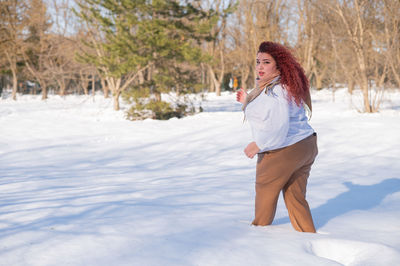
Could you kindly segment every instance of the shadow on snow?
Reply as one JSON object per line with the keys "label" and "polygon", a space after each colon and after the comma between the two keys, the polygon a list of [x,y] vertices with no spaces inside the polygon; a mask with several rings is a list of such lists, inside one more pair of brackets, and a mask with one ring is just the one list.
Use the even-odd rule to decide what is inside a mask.
{"label": "shadow on snow", "polygon": [[[342,183],[349,189],[347,191],[340,194],[334,198],[329,200],[324,204],[311,210],[316,228],[318,229],[324,226],[332,219],[352,211],[359,210],[369,210],[379,205],[385,197],[393,193],[400,191],[400,179],[396,178],[391,178],[385,180],[380,183],[372,185],[358,185],[351,182],[346,182]],[[273,224],[278,224],[289,223],[290,221],[288,217],[284,217],[276,220]]]}

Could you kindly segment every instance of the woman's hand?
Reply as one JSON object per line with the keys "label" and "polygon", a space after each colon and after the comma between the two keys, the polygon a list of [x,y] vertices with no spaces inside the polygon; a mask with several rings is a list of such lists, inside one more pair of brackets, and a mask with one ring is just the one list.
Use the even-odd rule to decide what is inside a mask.
{"label": "woman's hand", "polygon": [[247,96],[247,92],[241,88],[241,89],[237,91],[237,101],[243,104],[244,104]]}
{"label": "woman's hand", "polygon": [[244,152],[246,155],[248,157],[252,159],[260,150],[256,143],[254,142],[252,142],[248,144],[244,151]]}

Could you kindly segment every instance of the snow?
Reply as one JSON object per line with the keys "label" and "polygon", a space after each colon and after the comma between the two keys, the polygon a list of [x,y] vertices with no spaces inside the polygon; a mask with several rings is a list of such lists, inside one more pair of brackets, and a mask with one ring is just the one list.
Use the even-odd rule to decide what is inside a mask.
{"label": "snow", "polygon": [[317,229],[317,234],[295,232],[290,224],[284,202],[280,198],[274,224],[266,227],[250,226],[254,209],[255,160],[245,158],[243,150],[251,138],[248,124],[243,122],[243,116],[233,94],[225,93],[219,97],[210,93],[203,104],[204,112],[193,116],[165,121],[146,120],[133,122],[125,119],[123,111],[112,111],[112,101],[101,96],[53,96],[42,102],[39,96],[20,96],[16,102],[8,98],[0,100],[0,265],[295,265],[400,265],[400,92],[386,92],[381,112],[373,114],[358,113],[354,107],[361,102],[359,95],[349,96],[345,89],[338,89],[333,100],[332,92],[327,90],[313,92],[313,116],[310,123],[318,133],[319,153],[310,176],[307,195]]}

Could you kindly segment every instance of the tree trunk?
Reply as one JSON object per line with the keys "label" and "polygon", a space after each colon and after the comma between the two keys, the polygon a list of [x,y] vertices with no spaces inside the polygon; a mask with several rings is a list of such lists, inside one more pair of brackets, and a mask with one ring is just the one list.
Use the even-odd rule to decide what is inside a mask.
{"label": "tree trunk", "polygon": [[206,82],[206,70],[204,66],[204,63],[202,63],[200,64],[201,68],[201,84],[205,84]]}
{"label": "tree trunk", "polygon": [[15,56],[13,56],[7,51],[5,51],[5,54],[10,65],[11,73],[12,71],[13,81],[12,98],[14,100],[16,100],[16,96],[18,87],[17,72],[17,66]]}
{"label": "tree trunk", "polygon": [[62,78],[58,81],[59,87],[60,85],[60,90],[59,95],[61,96],[65,96],[66,85],[65,82],[64,78]]}
{"label": "tree trunk", "polygon": [[92,95],[95,96],[95,75],[92,75]]}
{"label": "tree trunk", "polygon": [[115,111],[119,111],[120,110],[120,106],[119,99],[121,93],[122,92],[118,91],[114,93],[113,96],[113,106]]}
{"label": "tree trunk", "polygon": [[369,101],[368,84],[366,88],[365,89],[365,85],[362,85],[362,92],[363,96],[364,110],[365,112],[372,113],[372,109]]}
{"label": "tree trunk", "polygon": [[42,89],[42,100],[46,100],[48,97],[47,85],[46,82],[45,82],[42,80],[40,80],[39,83]]}
{"label": "tree trunk", "polygon": [[101,83],[103,91],[104,97],[105,98],[109,98],[109,89],[107,85],[106,80],[103,78],[101,78]]}
{"label": "tree trunk", "polygon": [[363,71],[363,68],[361,68],[361,74],[360,72],[361,78],[361,82],[360,86],[362,91],[363,97],[364,108],[364,112],[370,113],[372,112],[372,108],[370,103],[369,90],[368,78],[367,77],[366,71]]}
{"label": "tree trunk", "polygon": [[13,81],[12,97],[13,101],[14,100],[18,99],[16,97],[18,86],[18,82],[17,78],[16,71],[15,69],[12,69]]}
{"label": "tree trunk", "polygon": [[84,72],[83,74],[83,70],[80,70],[79,73],[80,77],[79,81],[79,85],[83,90],[85,95],[89,94],[87,93],[87,89],[88,83],[87,76]]}
{"label": "tree trunk", "polygon": [[209,87],[209,92],[214,92],[215,90],[215,85],[213,81],[211,72],[209,70],[208,73],[207,77],[208,81]]}
{"label": "tree trunk", "polygon": [[221,84],[220,84],[218,79],[217,79],[213,70],[211,66],[210,65],[208,66],[210,75],[211,81],[213,85],[213,89],[215,89],[215,92],[217,96],[220,96],[221,94]]}
{"label": "tree trunk", "polygon": [[242,89],[247,90],[247,81],[249,76],[250,70],[248,66],[245,66],[241,68],[241,88],[244,88]]}
{"label": "tree trunk", "polygon": [[391,71],[394,76],[397,83],[397,85],[400,89],[400,75],[399,75],[397,70],[396,69],[393,59],[391,59],[390,62]]}
{"label": "tree trunk", "polygon": [[370,113],[373,111],[371,106],[369,92],[369,88],[367,71],[366,69],[365,58],[361,51],[357,52],[359,65],[360,74],[360,80],[361,84],[360,85],[362,92],[363,95],[364,109],[365,112]]}
{"label": "tree trunk", "polygon": [[88,95],[89,94],[88,89],[88,87],[89,83],[87,79],[84,83],[83,88],[85,96],[86,95]]}
{"label": "tree trunk", "polygon": [[145,80],[144,77],[143,71],[140,71],[138,74],[138,84],[143,84]]}
{"label": "tree trunk", "polygon": [[225,67],[224,56],[222,47],[220,47],[220,52],[221,68],[221,72],[218,79],[218,83],[216,87],[216,94],[217,96],[221,96],[221,87],[223,80],[223,79],[225,72]]}
{"label": "tree trunk", "polygon": [[219,83],[215,83],[215,88],[216,96],[221,96],[221,84]]}
{"label": "tree trunk", "polygon": [[383,88],[385,79],[386,77],[387,67],[387,63],[385,63],[383,71],[381,75],[380,76],[378,72],[377,75],[376,80],[379,80],[376,83],[378,88]]}
{"label": "tree trunk", "polygon": [[351,95],[353,93],[355,85],[354,79],[350,79],[348,82],[348,91]]}
{"label": "tree trunk", "polygon": [[[114,110],[118,111],[119,110],[120,110],[119,98],[122,92],[126,90],[131,83],[137,78],[138,74],[138,72],[133,72],[124,80],[122,80],[122,77],[115,78],[107,75],[105,77],[107,83],[107,87],[110,89],[113,94],[113,98]],[[147,64],[146,66],[138,70],[139,71],[144,71],[144,70],[152,67],[152,64]]]}
{"label": "tree trunk", "polygon": [[316,88],[317,90],[321,90],[322,88],[322,76],[320,75],[315,75],[316,83]]}

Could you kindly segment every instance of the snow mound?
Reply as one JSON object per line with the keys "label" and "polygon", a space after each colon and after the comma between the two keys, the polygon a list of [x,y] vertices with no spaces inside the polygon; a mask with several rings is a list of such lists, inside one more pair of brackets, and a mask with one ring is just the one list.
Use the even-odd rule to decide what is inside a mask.
{"label": "snow mound", "polygon": [[346,266],[389,265],[400,265],[400,253],[393,249],[385,245],[376,243],[370,243],[359,241],[340,239],[319,239],[311,241],[311,248],[314,254],[320,257],[330,259]]}

